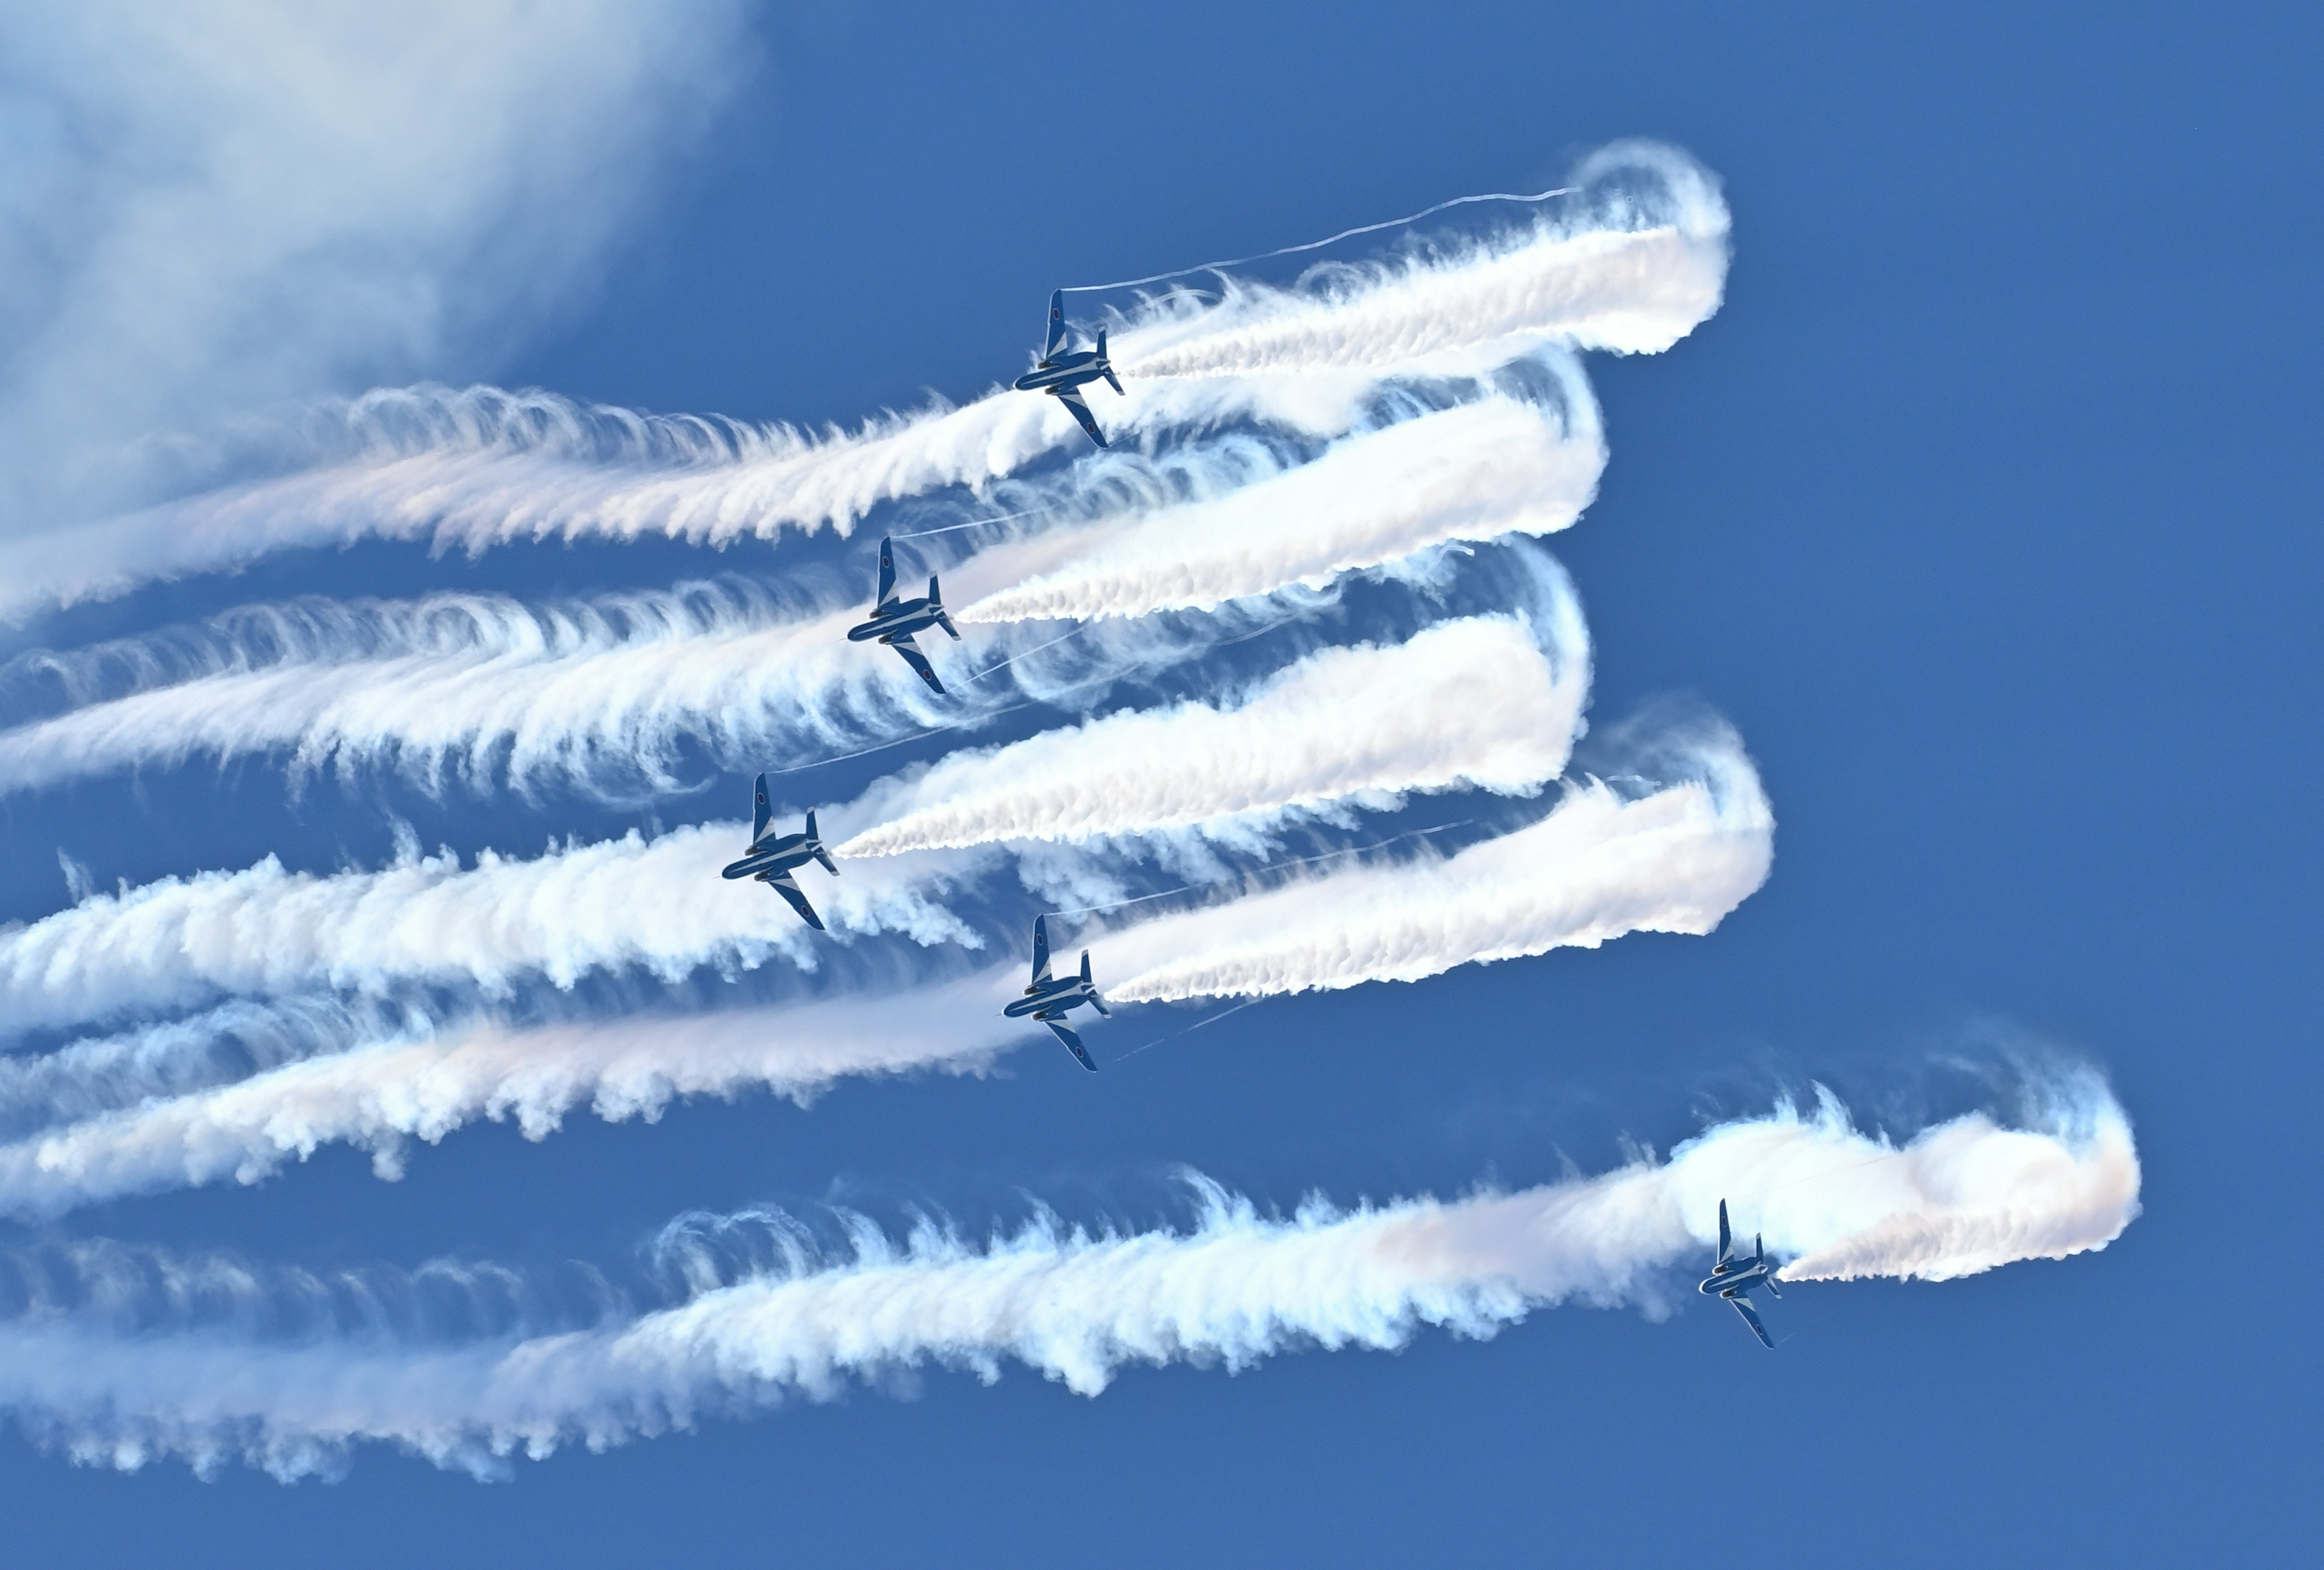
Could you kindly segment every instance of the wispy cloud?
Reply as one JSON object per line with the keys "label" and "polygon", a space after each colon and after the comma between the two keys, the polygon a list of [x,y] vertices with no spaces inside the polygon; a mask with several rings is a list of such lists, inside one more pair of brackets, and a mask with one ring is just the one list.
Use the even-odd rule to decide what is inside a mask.
{"label": "wispy cloud", "polygon": [[[174,485],[206,439],[238,413],[418,374],[475,373],[590,285],[607,245],[636,214],[650,178],[707,125],[752,59],[741,6],[731,0],[583,0],[551,11],[514,0],[417,0],[392,14],[338,0],[289,8],[235,1],[189,6],[97,0],[67,7],[11,7],[0,28],[9,77],[0,97],[0,538],[18,594],[83,585],[76,524]],[[108,531],[86,565],[98,581],[124,581],[153,535]]]}

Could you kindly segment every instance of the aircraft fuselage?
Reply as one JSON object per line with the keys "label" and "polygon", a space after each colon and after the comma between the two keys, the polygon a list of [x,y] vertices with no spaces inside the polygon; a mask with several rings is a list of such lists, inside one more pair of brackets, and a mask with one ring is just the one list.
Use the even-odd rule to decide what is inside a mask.
{"label": "aircraft fuselage", "polygon": [[723,868],[722,876],[728,880],[752,877],[765,880],[803,866],[816,859],[815,851],[808,847],[807,836],[801,833],[775,838],[753,846],[741,858]]}
{"label": "aircraft fuselage", "polygon": [[1026,989],[1026,995],[1006,1005],[1003,1011],[1006,1018],[1061,1014],[1074,1008],[1093,1001],[1093,989],[1076,974],[1057,978],[1047,984]]}
{"label": "aircraft fuselage", "polygon": [[1108,369],[1096,350],[1087,350],[1046,359],[1011,383],[1013,390],[1056,392],[1077,388],[1105,378]]}
{"label": "aircraft fuselage", "polygon": [[1749,1265],[1704,1279],[1698,1286],[1701,1294],[1729,1298],[1746,1292],[1752,1288],[1766,1284],[1772,1273],[1772,1266],[1764,1260]]}
{"label": "aircraft fuselage", "polygon": [[925,597],[897,603],[874,614],[869,619],[850,628],[846,635],[851,642],[878,641],[884,642],[938,625],[942,611]]}

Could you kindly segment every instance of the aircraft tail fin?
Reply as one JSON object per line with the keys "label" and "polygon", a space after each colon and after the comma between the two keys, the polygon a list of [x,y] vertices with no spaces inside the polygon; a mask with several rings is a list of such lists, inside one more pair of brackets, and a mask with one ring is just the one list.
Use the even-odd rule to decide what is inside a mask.
{"label": "aircraft tail fin", "polygon": [[752,841],[754,845],[764,836],[771,814],[768,786],[768,774],[761,773],[756,777],[755,787]]}
{"label": "aircraft tail fin", "polygon": [[1117,394],[1122,394],[1124,390],[1108,358],[1106,328],[1101,328],[1097,333],[1095,364],[1102,371],[1104,378]]}
{"label": "aircraft tail fin", "polygon": [[955,641],[961,641],[962,636],[942,604],[938,575],[932,574],[929,581],[928,598],[929,608],[936,623]]}
{"label": "aircraft tail fin", "polygon": [[810,808],[806,815],[805,836],[807,848],[811,850],[816,861],[832,875],[839,875],[839,871],[833,857],[821,840],[816,813]]}

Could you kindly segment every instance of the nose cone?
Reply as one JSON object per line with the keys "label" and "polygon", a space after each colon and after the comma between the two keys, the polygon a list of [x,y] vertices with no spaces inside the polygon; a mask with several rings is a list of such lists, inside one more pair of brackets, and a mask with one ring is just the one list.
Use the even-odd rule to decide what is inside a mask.
{"label": "nose cone", "polygon": [[746,857],[728,864],[722,870],[722,877],[730,880],[738,879],[748,875],[754,863],[754,858]]}

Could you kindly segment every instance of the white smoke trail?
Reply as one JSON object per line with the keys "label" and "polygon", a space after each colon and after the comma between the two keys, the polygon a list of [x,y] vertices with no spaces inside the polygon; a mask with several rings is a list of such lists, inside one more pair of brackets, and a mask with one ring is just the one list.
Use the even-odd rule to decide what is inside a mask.
{"label": "white smoke trail", "polygon": [[797,1224],[771,1216],[778,1266],[703,1288],[683,1305],[586,1330],[437,1345],[311,1336],[293,1344],[200,1325],[147,1334],[51,1311],[0,1322],[0,1406],[79,1460],[130,1468],[172,1455],[206,1467],[242,1456],[285,1477],[333,1468],[355,1442],[385,1442],[483,1475],[576,1441],[596,1447],[844,1390],[850,1381],[933,1363],[995,1380],[1009,1360],[1093,1396],[1125,1365],[1213,1362],[1237,1371],[1294,1347],[1395,1349],[1429,1325],[1479,1338],[1561,1303],[1668,1311],[1675,1270],[1707,1264],[1719,1200],[1810,1278],[1842,1259],[1849,1275],[1941,1279],[2106,1247],[2137,1214],[2140,1169],[2128,1121],[2109,1095],[2091,1085],[2059,1125],[2012,1130],[1978,1113],[1924,1131],[1901,1146],[1856,1131],[1835,1103],[1715,1126],[1658,1161],[1521,1191],[1340,1209],[1313,1198],[1286,1220],[1194,1178],[1203,1208],[1192,1230],[1091,1233],[1047,1216],[982,1247],[931,1224],[898,1242],[859,1218],[851,1228],[852,1258],[824,1259]]}
{"label": "white smoke trail", "polygon": [[1191,701],[1163,709],[1122,712],[991,750],[955,752],[925,769],[879,784],[832,821],[872,823],[837,848],[842,856],[877,856],[1015,839],[1076,839],[1192,827],[1233,815],[1239,820],[1353,799],[1386,806],[1393,796],[1472,786],[1506,794],[1529,794],[1563,770],[1589,691],[1588,636],[1570,592],[1554,596],[1554,621],[1540,630],[1546,654],[1523,622],[1497,614],[1439,623],[1398,646],[1326,649],[1275,675],[1233,707]]}
{"label": "white smoke trail", "polygon": [[955,577],[966,594],[988,583],[1002,586],[965,605],[957,618],[965,623],[1143,614],[1162,609],[1212,609],[1225,601],[1299,585],[1320,589],[1335,577],[1447,542],[1549,533],[1571,526],[1592,498],[1607,457],[1594,404],[1577,372],[1568,372],[1562,413],[1499,394],[1346,439],[1310,463],[1219,495],[1051,531],[984,552]]}
{"label": "white smoke trail", "polygon": [[[895,660],[843,641],[859,609],[835,605],[830,590],[779,592],[743,579],[541,605],[484,595],[442,595],[406,603],[308,601],[243,607],[202,625],[14,660],[1,676],[43,704],[60,696],[73,707],[0,732],[0,793],[117,769],[283,753],[294,778],[327,768],[397,767],[433,792],[454,775],[484,790],[502,771],[520,792],[555,778],[612,792],[674,788],[686,742],[722,766],[747,771],[765,758],[853,750],[936,726],[971,723],[1026,696],[1083,695],[1117,676],[1168,663],[1282,614],[1271,602],[1241,605],[1209,627],[1111,624],[1084,629],[1067,644],[1010,658],[1011,639],[957,659],[940,648],[951,696],[936,700]],[[1605,457],[1594,407],[1578,373],[1553,363],[1554,411],[1501,395],[1352,437],[1306,466],[1280,468],[1281,453],[1248,437],[1196,443],[1161,460],[1122,460],[1094,480],[1074,474],[1017,487],[1010,503],[1040,516],[1096,513],[1082,526],[1043,529],[945,568],[954,603],[994,589],[959,619],[1001,623],[1023,615],[1122,615],[1188,605],[1222,616],[1220,599],[1306,586],[1447,541],[1565,527],[1586,501]]]}
{"label": "white smoke trail", "polygon": [[498,596],[443,595],[414,602],[246,607],[195,639],[169,634],[40,660],[25,675],[54,675],[70,694],[124,664],[143,678],[136,689],[0,733],[0,790],[27,790],[122,766],[177,766],[192,757],[287,753],[294,775],[333,765],[397,764],[433,789],[455,770],[482,788],[501,762],[521,790],[550,772],[586,778],[614,767],[667,786],[680,737],[702,737],[724,762],[743,762],[752,746],[790,734],[853,743],[865,719],[883,733],[938,719],[899,661],[868,660],[844,641],[847,614],[786,604],[752,585],[732,583],[537,607]]}
{"label": "white smoke trail", "polygon": [[393,1030],[395,1019],[374,1007],[327,998],[296,998],[265,1002],[235,1000],[188,1018],[148,1025],[116,1036],[77,1039],[48,1053],[0,1055],[0,1130],[19,1131],[96,1117],[130,1106],[198,1092],[323,1052],[347,1049]]}
{"label": "white smoke trail", "polygon": [[1446,860],[1358,866],[1139,923],[1092,939],[1104,995],[1124,1002],[1174,1001],[1203,996],[1260,996],[1428,977],[1458,965],[1539,954],[1558,947],[1592,947],[1632,930],[1704,934],[1763,883],[1772,863],[1773,814],[1739,740],[1722,729],[1693,750],[1692,777],[1635,798],[1595,780],[1570,787],[1559,807],[1533,826],[1470,846]]}
{"label": "white smoke trail", "polygon": [[[0,616],[40,604],[116,593],[141,580],[235,565],[272,550],[383,535],[472,550],[523,539],[659,535],[714,544],[829,527],[845,533],[875,505],[955,485],[982,487],[1082,435],[1050,397],[996,391],[960,408],[881,417],[855,431],[812,437],[793,429],[679,420],[650,426],[647,440],[599,462],[606,432],[641,427],[640,416],[486,392],[446,395],[392,394],[349,411],[357,456],[288,476],[257,481],[0,552]],[[1113,356],[1129,390],[1102,416],[1122,436],[1253,418],[1325,437],[1351,429],[1384,378],[1480,374],[1548,344],[1645,353],[1667,348],[1718,308],[1729,221],[1710,177],[1678,152],[1628,143],[1589,161],[1580,183],[1591,188],[1565,217],[1376,267],[1327,269],[1319,286],[1286,290],[1231,282],[1222,303],[1204,306],[1182,291],[1150,300],[1114,322]]]}
{"label": "white smoke trail", "polygon": [[[1561,767],[1587,692],[1587,639],[1570,590],[1552,563],[1535,562],[1549,658],[1508,618],[1475,618],[1438,627],[1397,650],[1351,649],[1319,657],[1260,690],[1245,710],[1225,714],[1195,702],[1147,716],[1121,715],[1023,743],[1016,751],[954,762],[868,796],[856,813],[918,815],[835,882],[810,877],[812,898],[837,933],[904,932],[922,943],[977,940],[929,895],[967,869],[940,851],[911,851],[907,838],[945,845],[1146,832],[1213,820],[1471,783],[1503,791],[1528,790]],[[500,993],[530,974],[566,987],[589,970],[638,965],[669,979],[704,964],[758,965],[777,953],[811,966],[813,942],[778,902],[711,877],[748,837],[740,825],[707,825],[659,836],[567,847],[530,862],[486,854],[467,870],[449,852],[374,872],[292,875],[272,857],[244,872],[214,872],[85,899],[73,908],[0,936],[0,1029],[21,1030],[200,1002],[220,993],[293,993],[324,986],[376,993],[406,984],[466,984]]]}
{"label": "white smoke trail", "polygon": [[[355,1141],[392,1170],[403,1140],[435,1139],[476,1117],[513,1117],[536,1138],[586,1099],[607,1118],[652,1113],[675,1095],[736,1094],[757,1086],[799,1096],[842,1075],[980,1065],[1013,1033],[992,1017],[1015,984],[1013,962],[968,982],[777,1011],[510,1029],[488,1023],[437,1029],[415,1020],[379,1029],[359,1047],[335,1035],[332,1055],[284,1064],[241,1081],[104,1113],[0,1148],[0,1209],[38,1214],[171,1184],[257,1178],[329,1141]],[[1597,782],[1580,786],[1543,822],[1438,863],[1333,873],[1102,935],[1095,941],[1102,988],[1117,1002],[1276,993],[1425,977],[1456,965],[1596,943],[1633,929],[1704,932],[1765,879],[1772,824],[1755,777],[1730,737],[1712,736],[1694,755],[1701,777],[1632,800]],[[432,957],[417,974],[440,976],[453,961]],[[492,963],[504,969],[514,941],[503,936]],[[484,956],[461,954],[475,979]],[[536,966],[543,941],[526,937]],[[590,953],[624,951],[604,939]]]}
{"label": "white smoke trail", "polygon": [[1038,1026],[1001,1019],[1001,1006],[1023,983],[1015,959],[962,981],[917,987],[881,996],[844,997],[779,1007],[513,1027],[484,1021],[434,1027],[425,1020],[374,1019],[363,1039],[342,1028],[313,1030],[313,1055],[294,1057],[235,1083],[143,1100],[0,1147],[0,1211],[42,1217],[108,1198],[226,1180],[252,1184],[331,1142],[366,1149],[382,1177],[399,1177],[409,1141],[435,1142],[475,1119],[513,1120],[529,1139],[544,1139],[584,1104],[606,1121],[656,1117],[674,1099],[768,1090],[803,1104],[838,1078],[931,1069],[981,1073],[1001,1050],[1029,1040],[1054,1046]]}
{"label": "white smoke trail", "polygon": [[1716,309],[1724,278],[1730,219],[1712,179],[1698,165],[1674,149],[1636,142],[1614,144],[1586,159],[1565,183],[1580,189],[1582,218],[1543,217],[1531,230],[1484,245],[1390,265],[1320,270],[1326,285],[1297,295],[1231,286],[1219,309],[1148,330],[1135,341],[1137,374],[1153,377],[1193,377],[1376,366],[1385,360],[1425,371],[1473,371],[1480,346],[1549,341],[1626,354],[1662,352]]}
{"label": "white smoke trail", "polygon": [[540,606],[494,596],[447,595],[408,603],[312,603],[245,608],[207,628],[17,660],[10,674],[27,685],[55,685],[81,706],[0,732],[0,793],[115,769],[281,753],[295,778],[328,768],[397,767],[432,791],[455,775],[484,790],[501,771],[521,792],[554,778],[604,790],[674,789],[685,742],[733,771],[881,743],[919,730],[969,725],[1028,696],[1047,698],[1170,663],[1276,615],[1265,605],[1206,627],[1098,628],[1065,646],[1011,654],[1016,638],[935,649],[949,695],[937,699],[890,653],[845,642],[844,630],[862,614],[733,581]]}
{"label": "white smoke trail", "polygon": [[[272,855],[246,870],[172,878],[85,900],[71,909],[0,935],[0,1030],[13,1031],[201,1002],[222,993],[281,995],[328,988],[382,993],[406,984],[468,985],[496,995],[533,976],[567,988],[589,970],[636,966],[672,981],[706,964],[751,968],[779,956],[806,969],[818,964],[817,940],[783,901],[750,881],[723,882],[717,873],[750,839],[746,824],[715,823],[674,830],[649,842],[637,834],[518,861],[487,852],[465,869],[456,854],[409,855],[387,869],[322,876],[288,872]],[[835,934],[900,933],[920,943],[981,947],[984,939],[932,899],[973,865],[955,854],[862,863],[835,880],[811,869],[804,877],[811,900]]]}

